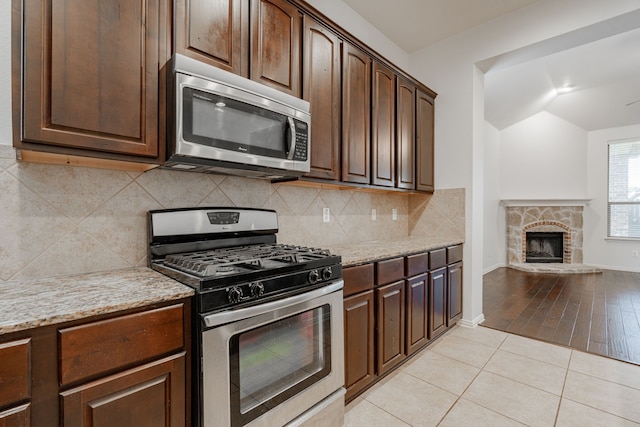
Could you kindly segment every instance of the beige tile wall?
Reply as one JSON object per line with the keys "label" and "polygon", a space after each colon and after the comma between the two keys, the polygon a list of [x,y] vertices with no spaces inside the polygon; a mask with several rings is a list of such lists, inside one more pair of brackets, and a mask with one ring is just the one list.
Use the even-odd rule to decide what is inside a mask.
{"label": "beige tile wall", "polygon": [[[417,236],[464,238],[464,189],[439,190],[431,196],[313,188],[271,183],[254,179],[158,170],[140,173],[68,166],[16,162],[14,148],[0,145],[0,280],[46,277],[147,265],[147,233],[146,212],[153,209],[195,206],[243,206],[275,209],[279,216],[278,242],[315,246]],[[322,210],[330,207],[331,219],[329,223],[322,223]],[[371,221],[371,208],[377,209],[377,221]],[[398,219],[394,222],[391,215],[394,208],[398,210]]]}

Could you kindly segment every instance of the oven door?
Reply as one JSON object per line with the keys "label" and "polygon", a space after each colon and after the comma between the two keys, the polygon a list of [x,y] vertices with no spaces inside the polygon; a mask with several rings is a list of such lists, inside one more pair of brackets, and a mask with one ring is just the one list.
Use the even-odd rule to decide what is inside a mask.
{"label": "oven door", "polygon": [[202,332],[202,410],[204,427],[223,426],[260,425],[269,426],[284,425],[322,401],[342,387],[344,382],[343,306],[342,279],[323,287],[284,299],[242,309],[210,314],[202,319],[209,328]]}

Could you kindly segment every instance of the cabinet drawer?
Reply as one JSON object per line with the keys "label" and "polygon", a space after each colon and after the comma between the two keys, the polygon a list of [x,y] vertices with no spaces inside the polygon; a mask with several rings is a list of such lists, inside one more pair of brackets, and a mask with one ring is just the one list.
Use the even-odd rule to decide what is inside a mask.
{"label": "cabinet drawer", "polygon": [[429,252],[429,258],[430,270],[434,270],[446,266],[447,262],[447,252],[445,247],[441,249],[433,250]]}
{"label": "cabinet drawer", "polygon": [[383,285],[400,280],[404,277],[404,259],[405,258],[401,257],[388,260],[382,261],[376,263],[376,285]]}
{"label": "cabinet drawer", "polygon": [[59,330],[60,356],[60,381],[63,386],[104,373],[138,363],[183,348],[184,344],[183,333],[183,305],[181,304],[91,323]]}
{"label": "cabinet drawer", "polygon": [[31,425],[30,414],[30,408],[31,404],[28,403],[23,405],[13,408],[8,409],[0,412],[0,427],[22,427]]}
{"label": "cabinet drawer", "polygon": [[30,399],[30,351],[31,339],[24,339],[0,344],[0,407],[5,406],[25,400]]}
{"label": "cabinet drawer", "polygon": [[351,295],[373,288],[374,278],[374,267],[373,263],[358,266],[345,268],[343,271],[344,286],[343,293],[345,297]]}
{"label": "cabinet drawer", "polygon": [[409,277],[429,271],[429,253],[425,252],[420,254],[412,255],[406,257],[406,276]]}
{"label": "cabinet drawer", "polygon": [[457,262],[462,260],[463,256],[463,249],[462,244],[458,244],[460,245],[451,246],[447,248],[447,263],[450,264]]}

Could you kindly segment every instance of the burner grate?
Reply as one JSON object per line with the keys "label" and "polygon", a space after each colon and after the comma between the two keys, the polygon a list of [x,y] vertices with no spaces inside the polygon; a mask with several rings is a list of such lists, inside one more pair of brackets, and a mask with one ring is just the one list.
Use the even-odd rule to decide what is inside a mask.
{"label": "burner grate", "polygon": [[201,277],[211,277],[238,274],[249,271],[266,270],[290,265],[294,265],[331,256],[328,250],[291,245],[277,244],[262,244],[256,245],[222,248],[198,252],[173,254],[165,256],[164,265]]}

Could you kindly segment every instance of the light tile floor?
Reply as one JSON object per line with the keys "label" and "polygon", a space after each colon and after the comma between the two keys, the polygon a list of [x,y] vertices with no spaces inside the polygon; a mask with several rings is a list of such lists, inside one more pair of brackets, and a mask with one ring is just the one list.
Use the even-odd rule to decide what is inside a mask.
{"label": "light tile floor", "polygon": [[403,366],[347,405],[344,427],[449,426],[640,426],[640,366],[630,364],[478,326],[474,328],[455,327]]}

